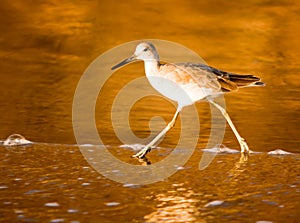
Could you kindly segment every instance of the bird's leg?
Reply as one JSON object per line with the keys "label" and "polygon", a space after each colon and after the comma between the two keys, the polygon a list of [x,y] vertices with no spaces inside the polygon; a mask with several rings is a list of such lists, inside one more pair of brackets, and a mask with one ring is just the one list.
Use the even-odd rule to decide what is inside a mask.
{"label": "bird's leg", "polygon": [[151,147],[162,137],[174,126],[176,119],[181,109],[182,108],[177,108],[177,110],[172,119],[164,129],[148,144],[140,151],[137,154],[133,155],[133,157],[142,158],[149,152],[151,151]]}
{"label": "bird's leg", "polygon": [[213,104],[216,108],[220,110],[223,116],[224,116],[232,130],[236,137],[240,145],[241,149],[241,153],[249,153],[250,151],[248,146],[244,138],[242,138],[236,129],[230,117],[224,108],[212,100],[209,100],[209,102]]}

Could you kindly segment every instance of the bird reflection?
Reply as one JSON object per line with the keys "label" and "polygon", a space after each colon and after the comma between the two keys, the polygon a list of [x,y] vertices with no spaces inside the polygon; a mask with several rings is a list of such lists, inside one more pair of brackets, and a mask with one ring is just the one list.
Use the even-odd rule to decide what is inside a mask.
{"label": "bird reflection", "polygon": [[229,177],[231,178],[235,178],[239,176],[241,174],[246,170],[246,165],[248,161],[249,155],[247,154],[241,153],[240,156],[239,160],[235,163],[234,167],[229,171]]}
{"label": "bird reflection", "polygon": [[151,165],[151,161],[146,157],[145,156],[142,158],[138,158],[138,160],[141,164],[143,166]]}

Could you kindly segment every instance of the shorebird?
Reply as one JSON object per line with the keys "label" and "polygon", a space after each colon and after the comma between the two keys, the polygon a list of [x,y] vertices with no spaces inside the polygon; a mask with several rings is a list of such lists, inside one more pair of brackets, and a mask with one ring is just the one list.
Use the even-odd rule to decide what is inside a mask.
{"label": "shorebird", "polygon": [[147,154],[159,139],[163,136],[174,126],[177,117],[182,108],[198,101],[207,101],[214,105],[222,114],[227,121],[238,141],[241,149],[241,153],[249,153],[250,151],[245,139],[241,137],[234,125],[225,109],[213,100],[221,94],[238,90],[238,88],[253,86],[262,86],[265,84],[259,80],[260,78],[250,74],[237,74],[223,71],[207,65],[199,63],[161,63],[159,59],[159,55],[154,45],[149,42],[143,42],[138,44],[133,55],[114,66],[110,69],[114,70],[134,61],[140,60],[144,61],[145,71],[147,78],[152,86],[159,92],[165,96],[177,102],[177,109],[172,119],[164,129],[149,143],[136,154],[132,157],[143,158]]}

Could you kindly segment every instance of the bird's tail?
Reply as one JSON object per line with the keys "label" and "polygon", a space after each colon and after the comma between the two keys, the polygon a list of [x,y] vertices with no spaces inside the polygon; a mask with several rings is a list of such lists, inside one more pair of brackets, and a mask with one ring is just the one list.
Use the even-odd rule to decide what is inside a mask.
{"label": "bird's tail", "polygon": [[221,88],[223,92],[234,91],[238,90],[238,88],[248,87],[255,86],[265,86],[265,85],[261,80],[260,78],[250,74],[245,75],[241,74],[237,74],[226,72],[226,75],[222,75],[224,76],[218,78],[218,80],[221,86]]}
{"label": "bird's tail", "polygon": [[250,74],[245,75],[239,74],[237,74],[229,73],[229,80],[235,83],[238,87],[239,88],[243,87],[258,86],[263,86],[265,85],[263,81],[262,83],[260,78]]}

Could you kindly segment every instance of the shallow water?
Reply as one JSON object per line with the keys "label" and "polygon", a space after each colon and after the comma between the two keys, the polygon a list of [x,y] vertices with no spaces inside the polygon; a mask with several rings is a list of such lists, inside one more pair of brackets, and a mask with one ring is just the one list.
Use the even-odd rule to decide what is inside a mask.
{"label": "shallow water", "polygon": [[[0,147],[1,166],[0,195],[0,221],[5,222],[11,221],[30,222],[243,222],[269,221],[276,222],[299,222],[300,196],[299,132],[300,128],[299,77],[299,3],[287,0],[271,1],[195,1],[147,1],[131,3],[92,1],[70,1],[64,2],[53,0],[26,2],[4,0],[0,6],[0,73],[1,77],[0,100],[0,139],[5,140],[11,133],[20,133],[36,144],[19,147]],[[179,43],[195,51],[210,65],[233,72],[252,73],[261,77],[266,84],[264,88],[248,88],[225,96],[227,109],[242,136],[246,138],[251,150],[256,151],[246,161],[237,154],[228,153],[217,155],[206,169],[199,171],[199,163],[210,134],[210,110],[206,102],[195,105],[199,114],[200,134],[194,153],[185,165],[175,167],[178,171],[172,176],[154,184],[136,186],[129,183],[120,183],[110,180],[99,173],[87,162],[76,143],[72,123],[72,103],[77,84],[88,65],[101,54],[118,45],[129,41],[148,38],[168,40]],[[124,144],[117,137],[110,122],[111,105],[118,91],[131,80],[144,76],[142,64],[136,63],[114,73],[101,90],[96,105],[96,124],[103,143],[109,147],[109,151],[119,159],[130,164],[144,165],[129,157],[136,151],[119,146]],[[135,103],[130,116],[131,127],[138,137],[145,138],[149,136],[149,120],[156,115],[168,122],[175,111],[174,105],[160,97],[147,97]],[[164,159],[177,144],[180,133],[181,122],[177,122],[175,126],[166,136],[157,149],[153,150],[147,158],[154,164]],[[232,149],[239,149],[233,134],[228,127],[222,144]],[[293,153],[290,155],[276,156],[266,153],[278,149]],[[159,120],[154,120],[156,133],[165,124]],[[109,161],[99,159],[103,164]]]}
{"label": "shallow water", "polygon": [[[204,152],[197,150],[186,165],[169,178],[155,184],[145,185],[122,184],[108,179],[97,172],[86,162],[77,146],[68,145],[34,144],[22,147],[1,147],[1,171],[2,175],[0,187],[1,221],[40,222],[179,222],[254,222],[258,221],[277,222],[299,222],[299,206],[300,180],[299,176],[300,160],[300,155],[269,155],[265,153],[253,154],[248,160],[241,158],[239,153],[233,154],[228,153],[217,155],[211,164],[201,172],[198,168],[198,163]],[[128,156],[131,151],[123,148],[112,147],[110,151]],[[153,150],[149,160],[165,153],[164,149]]]}

